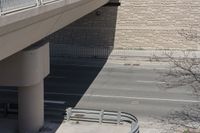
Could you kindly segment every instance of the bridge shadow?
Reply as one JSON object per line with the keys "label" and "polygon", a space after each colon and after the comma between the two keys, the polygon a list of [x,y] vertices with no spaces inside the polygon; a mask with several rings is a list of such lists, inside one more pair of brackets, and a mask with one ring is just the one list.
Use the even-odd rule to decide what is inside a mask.
{"label": "bridge shadow", "polygon": [[[58,115],[62,114],[56,119],[59,126],[63,120],[63,114],[65,113],[65,109],[69,107],[76,107],[77,105],[84,96],[96,78],[99,74],[106,63],[112,51],[114,46],[116,25],[117,20],[118,4],[119,0],[112,0],[110,4],[105,5],[105,6],[98,9],[68,26],[45,38],[45,41],[50,41],[51,59],[51,71],[49,76],[45,80],[45,99],[53,102],[45,104],[45,112],[46,120],[51,119],[55,114],[56,110]],[[17,104],[17,91],[16,87],[13,87],[14,93],[11,92],[9,95],[13,95],[14,104]],[[51,108],[53,109],[52,113],[55,113],[49,117]],[[2,98],[3,96],[7,97],[7,91],[4,95],[2,92]],[[0,87],[0,89],[5,89],[5,87]],[[60,128],[57,125],[56,128]],[[17,107],[14,108],[17,110]],[[16,117],[13,119],[17,119]]]}
{"label": "bridge shadow", "polygon": [[[66,108],[71,107],[76,107],[92,85],[94,84],[94,81],[99,74],[106,63],[112,51],[114,46],[118,7],[116,3],[120,1],[116,0],[115,1],[111,1],[111,3],[100,8],[91,13],[59,31],[48,37],[47,40],[50,40],[51,58],[51,71],[49,76],[45,80],[45,99],[54,101],[65,102],[63,112],[64,114]],[[59,121],[56,121],[61,124],[63,120],[63,117],[60,117]]]}
{"label": "bridge shadow", "polygon": [[102,7],[91,13],[52,35],[47,38],[50,42],[51,54],[51,71],[50,75],[46,78],[45,83],[45,99],[50,100],[62,102],[66,102],[64,108],[72,107],[76,107],[77,105],[84,96],[89,89],[94,83],[94,81],[99,74],[106,63],[113,49],[114,45],[117,19],[118,6],[119,0],[113,1],[109,4]]}
{"label": "bridge shadow", "polygon": [[116,25],[117,19],[118,5],[119,1],[115,0],[91,13],[52,35],[47,38],[50,40],[51,56],[51,72],[45,81],[45,93],[47,94],[45,98],[51,100],[66,101],[67,107],[75,107],[85,93],[92,84],[95,79],[104,66],[114,46]]}

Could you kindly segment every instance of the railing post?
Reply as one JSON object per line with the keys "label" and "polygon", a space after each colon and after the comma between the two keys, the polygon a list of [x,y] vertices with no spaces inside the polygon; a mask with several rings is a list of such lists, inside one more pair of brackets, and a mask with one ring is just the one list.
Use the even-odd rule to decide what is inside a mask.
{"label": "railing post", "polygon": [[5,103],[4,106],[4,116],[5,118],[8,114],[9,107],[9,103]]}
{"label": "railing post", "polygon": [[69,121],[72,113],[72,108],[68,108],[67,111],[67,121]]}
{"label": "railing post", "polygon": [[42,5],[42,0],[36,0],[37,5],[38,7]]}
{"label": "railing post", "polygon": [[0,0],[0,16],[4,15],[3,14],[2,4],[2,0]]}
{"label": "railing post", "polygon": [[131,130],[132,132],[135,127],[136,127],[134,122],[132,121],[131,126]]}
{"label": "railing post", "polygon": [[104,110],[101,110],[100,112],[99,123],[102,124],[104,115]]}
{"label": "railing post", "polygon": [[121,121],[121,112],[119,111],[117,115],[117,124],[119,125]]}

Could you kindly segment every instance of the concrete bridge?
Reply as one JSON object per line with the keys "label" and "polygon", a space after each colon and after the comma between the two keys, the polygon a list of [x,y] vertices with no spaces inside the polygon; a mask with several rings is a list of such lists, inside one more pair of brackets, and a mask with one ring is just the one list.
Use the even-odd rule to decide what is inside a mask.
{"label": "concrete bridge", "polygon": [[43,125],[44,121],[44,97],[43,80],[49,73],[49,48],[48,44],[41,41],[42,39],[85,15],[100,7],[110,0],[0,0],[0,50],[0,86],[18,86],[18,95],[19,113],[18,117],[19,121],[19,133],[34,133],[38,131]]}

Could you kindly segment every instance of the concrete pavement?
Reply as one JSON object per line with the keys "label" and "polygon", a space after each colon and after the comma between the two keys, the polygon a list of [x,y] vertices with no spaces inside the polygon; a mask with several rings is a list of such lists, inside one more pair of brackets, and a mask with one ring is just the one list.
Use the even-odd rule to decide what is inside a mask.
{"label": "concrete pavement", "polygon": [[[103,124],[88,122],[78,122],[78,123],[75,121],[62,121],[61,123],[54,121],[46,121],[43,128],[42,129],[39,133],[77,133],[102,133],[106,132],[113,133],[129,133],[129,132],[131,128],[129,124],[122,124],[118,125],[114,124],[109,124],[103,123]],[[17,131],[17,121],[13,119],[0,119],[0,131],[3,133],[16,133]]]}
{"label": "concrete pavement", "polygon": [[[152,65],[150,68],[145,66],[145,64],[140,64],[140,66],[127,66],[123,64],[117,64],[107,64],[102,68],[98,68],[87,66],[75,66],[71,65],[57,66],[57,68],[52,68],[50,77],[46,79],[45,98],[49,100],[60,101],[66,101],[67,106],[73,106],[83,108],[90,108],[114,110],[119,110],[132,113],[141,118],[152,116],[155,117],[161,117],[176,109],[181,109],[185,105],[199,103],[199,100],[193,95],[191,90],[187,87],[178,88],[170,89],[163,89],[159,80],[160,76],[157,70],[156,71],[157,66],[160,67],[160,65]],[[166,69],[161,69],[162,72]],[[11,96],[14,94],[10,94]]]}
{"label": "concrete pavement", "polygon": [[184,54],[183,53],[185,52],[189,54],[189,57],[191,57],[195,54],[199,59],[200,55],[200,51],[196,51],[192,50],[191,51],[177,50],[161,50],[157,49],[159,50],[154,49],[150,50],[137,50],[129,49],[131,50],[127,49],[123,50],[124,49],[116,49],[114,50],[113,50],[110,56],[111,57],[119,56],[124,57],[130,57],[128,58],[132,57],[133,59],[133,57],[137,58],[135,57],[149,58],[155,55],[162,58],[165,57],[165,53],[173,53],[173,56],[176,57],[184,57]]}
{"label": "concrete pavement", "polygon": [[18,127],[17,120],[15,119],[2,119],[1,117],[0,122],[0,132],[5,133],[16,133],[17,131],[17,125]]}
{"label": "concrete pavement", "polygon": [[[160,80],[159,82],[160,75],[156,68],[164,68],[158,71],[166,71],[166,66],[162,67],[162,66],[158,64],[142,63],[140,62],[139,66],[110,63],[109,60],[104,66],[101,71],[97,72],[95,77],[88,86],[83,95],[78,91],[86,84],[87,80],[95,71],[89,66],[80,67],[81,69],[72,70],[69,68],[74,66],[66,66],[59,70],[60,71],[55,72],[57,77],[51,77],[48,87],[48,93],[49,97],[54,97],[56,100],[56,96],[60,100],[64,98],[70,102],[74,101],[73,100],[73,95],[80,98],[80,99],[76,105],[76,107],[90,108],[94,108],[98,109],[103,108],[107,109],[120,110],[133,113],[140,118],[151,116],[157,117],[157,116],[161,117],[176,109],[181,109],[181,107],[188,104],[199,103],[199,101],[193,96],[192,92],[188,87],[176,88],[167,90],[162,88]],[[55,93],[54,88],[58,88]],[[62,84],[63,80],[66,83]],[[56,85],[57,82],[60,85]],[[68,93],[65,93],[66,89]]]}
{"label": "concrete pavement", "polygon": [[[68,121],[70,122],[63,121],[59,122],[54,120],[46,120],[43,129],[38,133],[66,133],[66,131],[72,133],[102,133],[106,132],[115,133],[128,133],[130,130],[130,125],[122,125],[106,124],[102,124],[87,122],[79,122],[78,124],[74,121]],[[156,121],[152,119],[147,119],[141,122],[140,123],[140,132],[143,133],[160,133],[165,131],[169,131],[169,133],[170,133],[170,130],[169,129],[173,126],[171,125],[167,125],[158,121]],[[15,119],[2,119],[1,117],[0,122],[0,131],[3,133],[16,133],[17,131],[17,120]],[[179,127],[179,131],[175,132],[178,133],[183,133],[181,132],[185,129],[182,128],[181,130]]]}
{"label": "concrete pavement", "polygon": [[66,131],[70,132],[71,133],[103,133],[107,132],[112,133],[128,133],[130,130],[130,125],[117,125],[107,124],[103,124],[87,122],[79,122],[79,124],[75,123],[77,122],[70,121],[72,122],[66,122],[62,123],[62,124],[58,129],[56,132],[57,133],[66,133]]}

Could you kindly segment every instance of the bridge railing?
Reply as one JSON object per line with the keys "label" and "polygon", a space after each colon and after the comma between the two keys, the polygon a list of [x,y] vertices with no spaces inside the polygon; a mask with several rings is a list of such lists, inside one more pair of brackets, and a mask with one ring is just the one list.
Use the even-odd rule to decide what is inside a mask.
{"label": "bridge railing", "polygon": [[0,0],[0,2],[1,14],[5,14],[7,13],[16,11],[21,10],[28,8],[34,7],[38,5],[36,4],[38,4],[36,0]]}
{"label": "bridge railing", "polygon": [[4,15],[18,11],[24,10],[30,8],[38,7],[46,4],[58,1],[66,1],[68,3],[73,3],[81,0],[0,0],[0,15]]}
{"label": "bridge railing", "polygon": [[69,121],[69,120],[78,121],[96,122],[100,123],[104,123],[119,124],[117,125],[124,123],[129,123],[130,125],[130,129],[128,133],[139,133],[139,128],[138,119],[134,116],[128,113],[122,112],[108,111],[102,110],[98,110],[80,109],[76,109],[69,108],[66,110],[66,114],[65,119]]}

